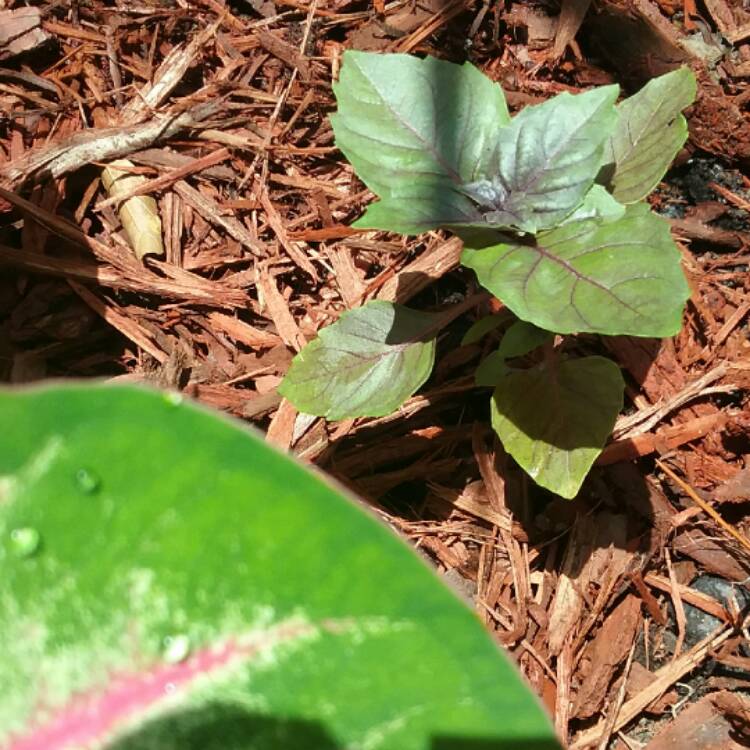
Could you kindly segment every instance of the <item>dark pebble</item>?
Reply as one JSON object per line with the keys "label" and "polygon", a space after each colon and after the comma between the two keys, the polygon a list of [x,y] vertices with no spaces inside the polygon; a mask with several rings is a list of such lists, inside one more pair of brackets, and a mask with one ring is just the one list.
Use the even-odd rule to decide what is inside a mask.
{"label": "dark pebble", "polygon": [[[743,586],[712,575],[701,575],[690,584],[691,588],[714,598],[726,608],[729,609],[730,597],[734,596],[735,600],[742,611],[746,611],[750,606],[750,592]],[[684,607],[686,619],[686,631],[685,642],[687,646],[692,646],[710,635],[722,624],[721,620],[685,602]]]}

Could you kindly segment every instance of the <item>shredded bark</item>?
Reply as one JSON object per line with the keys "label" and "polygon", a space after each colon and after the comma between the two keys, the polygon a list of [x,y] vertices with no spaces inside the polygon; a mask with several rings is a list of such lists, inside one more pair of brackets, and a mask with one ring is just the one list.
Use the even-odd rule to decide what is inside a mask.
{"label": "shredded bark", "polygon": [[[164,3],[36,3],[33,9],[13,0],[0,4],[0,322],[0,366],[5,383],[23,383],[50,377],[94,377],[170,387],[264,429],[270,442],[321,467],[352,487],[444,573],[513,658],[552,714],[560,736],[569,748],[704,746],[734,748],[748,712],[740,691],[748,691],[746,614],[691,587],[694,577],[709,573],[746,589],[750,580],[748,472],[750,468],[750,272],[750,11],[725,0],[625,0],[489,3],[478,0],[354,3],[348,0]],[[689,63],[699,81],[699,97],[688,113],[690,142],[650,201],[672,224],[692,291],[682,331],[671,340],[570,338],[570,354],[598,352],[615,358],[627,379],[626,406],[613,435],[577,500],[566,502],[536,488],[505,453],[490,431],[486,392],[474,389],[473,370],[498,337],[462,348],[460,338],[473,320],[490,312],[514,318],[498,301],[479,296],[475,278],[458,268],[461,242],[440,231],[409,238],[350,227],[372,198],[335,146],[328,116],[335,106],[332,89],[345,48],[433,54],[459,63],[469,59],[505,88],[511,109],[615,81],[630,93],[652,76]],[[437,367],[431,380],[394,415],[331,424],[298,412],[275,392],[295,353],[341,313],[375,298],[444,313],[465,304],[440,336]],[[142,195],[153,199],[162,222],[164,256],[137,261],[118,215],[122,201]],[[127,195],[107,196],[101,173],[115,159],[128,159],[141,179]],[[719,630],[693,647],[684,645],[688,606],[718,619]],[[713,673],[717,663],[734,666],[732,673]]]}

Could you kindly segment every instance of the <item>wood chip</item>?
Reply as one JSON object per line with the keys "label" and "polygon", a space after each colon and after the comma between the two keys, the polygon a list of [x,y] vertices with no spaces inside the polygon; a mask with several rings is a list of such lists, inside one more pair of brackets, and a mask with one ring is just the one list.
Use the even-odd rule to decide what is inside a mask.
{"label": "wood chip", "polygon": [[557,28],[555,36],[553,49],[552,53],[555,58],[559,58],[564,52],[566,47],[575,37],[588,10],[591,0],[563,0]]}
{"label": "wood chip", "polygon": [[648,743],[648,750],[673,750],[677,748],[694,748],[704,750],[740,750],[748,747],[747,741],[750,740],[747,729],[750,724],[750,700],[745,695],[729,693],[720,693],[705,696],[684,708],[673,722],[671,722]]}
{"label": "wood chip", "polygon": [[174,190],[187,203],[200,213],[203,218],[210,223],[225,230],[228,234],[239,242],[254,255],[261,257],[265,254],[254,237],[236,218],[224,214],[217,203],[191,186],[183,180],[179,180],[174,186]]}
{"label": "wood chip", "polygon": [[335,281],[348,308],[353,308],[358,306],[366,290],[366,286],[363,282],[353,261],[351,249],[345,246],[329,248],[328,255],[335,273]]}
{"label": "wood chip", "polygon": [[266,436],[266,441],[285,451],[290,450],[293,438],[295,422],[298,412],[290,402],[285,399],[282,399],[278,408],[271,421]]}
{"label": "wood chip", "polygon": [[266,191],[263,191],[260,197],[261,203],[266,213],[269,224],[272,228],[282,246],[297,265],[310,275],[314,281],[318,281],[318,275],[315,267],[296,241],[289,240],[281,218],[278,212],[272,203]]}
{"label": "wood chip", "polygon": [[277,346],[280,342],[279,336],[270,332],[261,330],[237,318],[222,313],[212,312],[207,316],[211,325],[225,333],[235,340],[251,348],[272,347]]}
{"label": "wood chip", "polygon": [[584,651],[583,656],[591,664],[591,671],[576,695],[573,709],[574,715],[580,718],[588,718],[594,715],[601,707],[608,693],[608,688],[616,669],[620,667],[630,651],[641,623],[641,601],[636,597],[631,595],[625,597],[607,616],[597,634]]}
{"label": "wood chip", "polygon": [[107,322],[160,363],[165,364],[170,356],[160,348],[145,329],[138,325],[136,321],[121,312],[115,304],[105,302],[83,286],[75,282],[69,280],[69,284],[82,300]]}
{"label": "wood chip", "polygon": [[287,303],[279,291],[274,279],[268,273],[261,273],[258,285],[263,295],[263,300],[270,316],[281,338],[285,343],[296,351],[300,351],[305,344],[306,340],[289,310]]}
{"label": "wood chip", "polygon": [[28,7],[19,7],[12,10],[0,10],[0,60],[8,58],[31,50],[45,43],[50,39],[50,35],[41,27],[41,13],[38,8]]}
{"label": "wood chip", "polygon": [[[725,629],[715,635],[710,636],[657,672],[652,683],[622,705],[614,725],[614,730],[620,729],[635,718],[646,707],[659,697],[672,685],[703,662],[707,655],[727,640],[731,635],[731,629]],[[601,736],[602,728],[597,726],[581,732],[570,746],[570,750],[582,750],[595,741]]]}
{"label": "wood chip", "polygon": [[385,282],[376,294],[377,298],[403,304],[438,279],[458,266],[463,245],[461,240],[455,237],[447,241],[439,244],[430,251],[424,253],[405,267],[391,279]]}

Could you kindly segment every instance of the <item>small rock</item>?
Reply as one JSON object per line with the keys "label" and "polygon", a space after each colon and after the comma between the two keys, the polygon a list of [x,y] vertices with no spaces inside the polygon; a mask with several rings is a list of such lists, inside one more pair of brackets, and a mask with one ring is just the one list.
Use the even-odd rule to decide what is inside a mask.
{"label": "small rock", "polygon": [[[742,612],[750,607],[750,592],[744,587],[713,575],[701,575],[690,584],[691,588],[712,597],[726,608],[730,610],[730,600],[733,596]],[[684,607],[686,619],[686,628],[685,645],[692,646],[710,635],[722,624],[721,620],[685,602]],[[743,645],[743,652],[748,647]]]}

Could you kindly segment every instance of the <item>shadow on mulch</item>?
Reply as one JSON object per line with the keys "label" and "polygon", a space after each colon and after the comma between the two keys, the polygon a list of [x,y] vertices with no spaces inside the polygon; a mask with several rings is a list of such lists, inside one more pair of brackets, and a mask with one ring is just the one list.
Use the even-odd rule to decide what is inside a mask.
{"label": "shadow on mulch", "polygon": [[[81,247],[45,226],[24,211],[15,208],[13,214],[23,218],[22,227],[9,223],[0,227],[0,246],[45,249],[38,254],[42,272],[48,271],[51,276],[19,275],[3,281],[0,290],[0,382],[24,384],[52,377],[109,377],[122,374],[126,357],[127,339],[104,320],[77,294],[73,285],[66,283],[66,276],[81,281],[88,280],[76,274],[74,266],[77,259],[90,268],[98,262]],[[77,228],[78,224],[71,209],[71,197],[83,192],[86,182],[90,182],[90,170],[81,170],[85,174],[71,176],[68,195],[64,197],[58,191],[56,181],[42,175],[40,182],[15,189],[16,193]],[[81,231],[91,231],[91,227],[80,227]]]}

